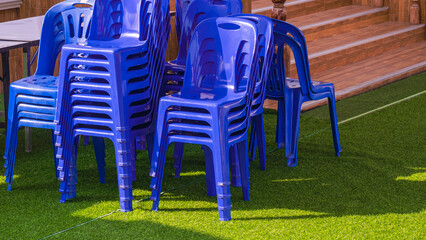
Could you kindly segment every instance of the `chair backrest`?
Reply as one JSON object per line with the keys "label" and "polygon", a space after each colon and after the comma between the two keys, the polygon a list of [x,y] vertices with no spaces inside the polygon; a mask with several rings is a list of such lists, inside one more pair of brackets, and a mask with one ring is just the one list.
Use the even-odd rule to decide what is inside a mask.
{"label": "chair backrest", "polygon": [[53,75],[57,57],[60,52],[63,45],[65,44],[82,42],[86,40],[88,36],[92,18],[93,6],[95,0],[89,0],[82,4],[80,0],[68,0],[55,5],[46,12],[43,23],[40,39],[37,69],[35,74],[40,75]]}
{"label": "chair backrest", "polygon": [[272,58],[274,49],[273,46],[273,24],[270,18],[264,16],[253,14],[235,14],[230,17],[237,17],[250,20],[256,24],[257,28],[257,41],[258,39],[257,46],[258,60],[256,66],[258,68],[255,73],[256,83],[254,91],[251,114],[255,115],[263,111],[263,104],[265,96],[265,90]]}
{"label": "chair backrest", "polygon": [[273,57],[273,62],[271,67],[271,71],[269,75],[267,90],[267,95],[270,96],[279,95],[283,90],[285,81],[284,46],[286,44],[290,46],[296,59],[296,65],[298,73],[301,91],[303,95],[308,95],[312,97],[313,93],[317,91],[311,81],[306,41],[302,32],[296,27],[286,22],[274,19],[273,18],[274,30],[274,43],[277,50]]}
{"label": "chair backrest", "polygon": [[186,65],[184,82],[181,94],[193,94],[197,89],[201,92],[210,93],[215,93],[216,97],[229,96],[239,94],[250,95],[250,84],[255,81],[250,81],[254,67],[256,52],[256,26],[250,21],[237,18],[227,17],[222,17],[205,20],[196,27],[190,43]]}
{"label": "chair backrest", "polygon": [[188,6],[191,1],[192,0],[176,0],[175,5],[175,26],[177,37],[178,44],[180,42],[181,34],[181,26],[183,19],[183,17],[186,13]]}
{"label": "chair backrest", "polygon": [[241,13],[242,9],[242,5],[240,0],[191,0],[187,8],[186,13],[182,11],[183,19],[181,23],[181,30],[179,44],[179,51],[177,59],[177,63],[182,65],[185,64],[188,49],[192,34],[196,26],[202,21],[209,18],[216,17],[223,17],[232,14]]}
{"label": "chair backrest", "polygon": [[[175,7],[175,25],[178,43],[180,42],[181,34],[181,25],[183,21],[183,18],[186,14],[189,5],[192,0],[176,0]],[[241,0],[232,0],[228,3],[231,4],[231,12],[238,13],[238,12],[242,12],[242,4]]]}
{"label": "chair backrest", "polygon": [[136,38],[142,41],[147,39],[149,34],[150,24],[152,24],[151,18],[154,10],[154,4],[156,4],[157,0],[96,0],[94,7],[93,20],[89,39],[94,40],[104,40],[106,41],[116,39],[123,37]]}

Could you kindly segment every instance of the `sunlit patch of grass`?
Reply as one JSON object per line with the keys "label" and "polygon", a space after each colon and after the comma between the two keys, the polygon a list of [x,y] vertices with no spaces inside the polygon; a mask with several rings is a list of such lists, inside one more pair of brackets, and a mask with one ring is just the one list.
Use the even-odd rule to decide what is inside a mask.
{"label": "sunlit patch of grass", "polygon": [[317,178],[302,178],[300,179],[286,179],[272,180],[272,182],[295,182],[306,181],[310,181],[317,180]]}
{"label": "sunlit patch of grass", "polygon": [[[2,173],[0,176],[0,185],[5,185],[9,184],[5,182],[6,178],[6,175],[5,177]],[[19,175],[14,175],[13,179],[15,180],[19,178],[21,176]]]}
{"label": "sunlit patch of grass", "polygon": [[202,177],[200,176],[205,176],[205,172],[199,171],[195,171],[193,172],[183,172],[179,175],[182,177],[189,176],[195,176],[195,177],[199,176]]}
{"label": "sunlit patch of grass", "polygon": [[409,176],[400,176],[395,179],[398,181],[415,181],[419,182],[426,181],[426,172],[422,172],[418,173],[415,173]]}

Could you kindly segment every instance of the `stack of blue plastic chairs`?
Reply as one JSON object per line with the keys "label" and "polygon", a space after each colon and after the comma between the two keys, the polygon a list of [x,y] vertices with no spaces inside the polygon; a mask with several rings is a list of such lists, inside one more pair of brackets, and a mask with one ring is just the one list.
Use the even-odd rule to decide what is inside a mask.
{"label": "stack of blue plastic chairs", "polygon": [[[266,90],[266,97],[271,99],[278,100],[277,138],[278,146],[285,147],[285,156],[287,159],[287,166],[292,167],[296,166],[297,162],[297,154],[299,127],[301,107],[303,102],[328,98],[329,109],[335,150],[335,154],[339,156],[341,151],[337,119],[334,89],[334,85],[330,83],[311,81],[306,43],[305,39],[301,31],[291,24],[278,20],[273,19],[274,27],[274,35],[276,50],[273,59]],[[294,79],[286,77],[285,73],[284,54],[284,45],[290,46],[294,55],[299,79]]]}
{"label": "stack of blue plastic chairs", "polygon": [[[177,58],[174,60],[166,63],[161,92],[160,91],[161,96],[168,94],[179,92],[182,87],[184,76],[185,66],[189,44],[193,32],[196,26],[203,20],[214,17],[222,17],[231,14],[241,13],[242,9],[242,4],[240,0],[220,0],[216,1],[206,0],[193,0],[187,1],[176,0],[176,30],[178,38],[179,48],[179,52]],[[180,176],[181,165],[184,145],[176,142],[174,156],[176,160],[174,166],[176,170],[175,176],[178,177]]]}
{"label": "stack of blue plastic chairs", "polygon": [[[9,107],[7,137],[4,157],[6,170],[6,182],[9,182],[8,191],[12,188],[18,132],[19,127],[23,126],[37,128],[46,128],[52,130],[52,140],[54,144],[54,138],[53,131],[55,128],[54,118],[56,106],[58,87],[58,81],[57,77],[53,76],[56,59],[62,47],[66,43],[76,43],[85,41],[88,35],[88,31],[92,17],[92,6],[94,1],[87,1],[85,6],[75,7],[81,1],[73,0],[69,0],[59,3],[48,10],[44,18],[41,35],[37,69],[35,75],[13,82],[10,87]],[[98,162],[99,174],[101,182],[105,182],[104,163],[104,150],[103,139],[99,138],[94,138],[95,151]],[[58,161],[55,158],[55,169]]]}
{"label": "stack of blue plastic chairs", "polygon": [[239,18],[223,17],[203,21],[195,28],[189,48],[185,71],[185,78],[182,89],[179,93],[163,97],[160,100],[150,175],[152,192],[153,210],[158,210],[164,169],[167,146],[174,142],[199,144],[205,147],[206,159],[206,173],[208,181],[214,181],[214,184],[208,182],[206,186],[215,186],[214,190],[208,188],[208,195],[217,195],[219,219],[225,221],[231,219],[230,212],[230,186],[229,153],[232,146],[236,145],[239,155],[245,157],[239,157],[243,187],[243,197],[248,200],[248,170],[247,137],[248,121],[255,82],[257,58],[257,32],[256,25],[251,21]]}
{"label": "stack of blue plastic chairs", "polygon": [[113,142],[115,147],[117,173],[121,211],[132,211],[132,183],[135,179],[135,139],[140,136],[147,136],[147,140],[152,138],[157,108],[156,103],[160,81],[164,70],[164,55],[169,33],[169,6],[168,1],[160,0],[97,0],[94,7],[93,20],[89,37],[87,41],[81,44],[64,45],[61,55],[60,83],[58,99],[58,108],[55,120],[58,124],[56,128],[60,176],[61,203],[68,198],[75,197],[76,177],[66,177],[75,170],[77,164],[72,156],[72,147],[78,135],[84,135],[110,138]]}

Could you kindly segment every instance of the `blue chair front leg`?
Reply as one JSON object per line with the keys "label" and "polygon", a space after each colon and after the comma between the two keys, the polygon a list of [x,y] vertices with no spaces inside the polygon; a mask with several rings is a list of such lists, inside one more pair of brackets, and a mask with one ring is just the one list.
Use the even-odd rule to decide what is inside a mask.
{"label": "blue chair front leg", "polygon": [[285,156],[287,159],[287,167],[295,167],[297,164],[297,158],[298,136],[299,132],[300,116],[301,108],[303,101],[303,97],[300,88],[287,88],[285,91]]}
{"label": "blue chair front leg", "polygon": [[18,125],[19,120],[17,118],[17,110],[15,104],[15,92],[12,86],[10,89],[9,105],[9,109],[7,121],[8,121],[7,128],[6,140],[5,151],[4,157],[5,161],[4,167],[6,168],[5,171],[6,180],[5,182],[9,184],[7,190],[10,191],[12,190],[13,178],[15,163],[17,143],[19,124]]}

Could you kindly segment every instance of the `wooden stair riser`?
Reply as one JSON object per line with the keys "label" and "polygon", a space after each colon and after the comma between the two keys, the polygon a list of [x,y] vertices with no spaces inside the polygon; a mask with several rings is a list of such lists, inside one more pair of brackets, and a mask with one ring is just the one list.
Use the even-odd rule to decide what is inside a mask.
{"label": "wooden stair riser", "polygon": [[382,23],[388,21],[388,12],[387,8],[383,8],[381,11],[377,11],[373,13],[369,14],[355,16],[350,18],[346,18],[322,24],[304,26],[300,27],[304,34],[307,41],[313,41],[318,39],[335,35],[343,33],[362,28],[376,24]]}
{"label": "wooden stair riser", "polygon": [[[407,32],[399,32],[401,33],[369,41],[360,41],[357,45],[344,48],[339,49],[335,51],[331,50],[329,53],[323,54],[319,53],[310,55],[309,60],[311,74],[317,73],[341,66],[349,64],[382,54],[383,53],[406,45],[424,40],[424,27],[420,27]],[[292,76],[297,76],[297,71],[293,59],[292,61],[290,71]]]}

